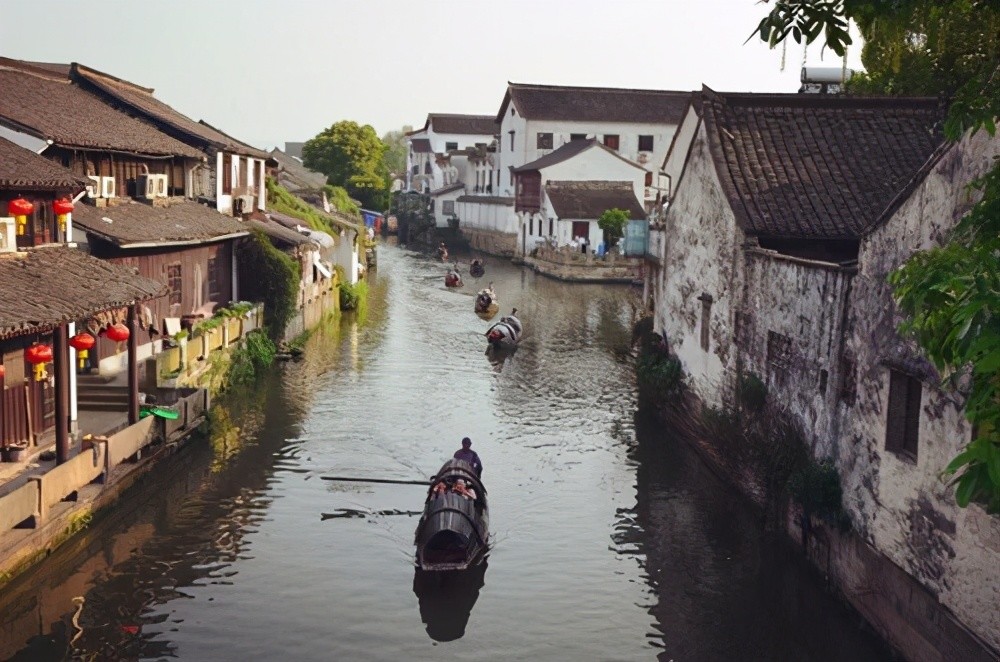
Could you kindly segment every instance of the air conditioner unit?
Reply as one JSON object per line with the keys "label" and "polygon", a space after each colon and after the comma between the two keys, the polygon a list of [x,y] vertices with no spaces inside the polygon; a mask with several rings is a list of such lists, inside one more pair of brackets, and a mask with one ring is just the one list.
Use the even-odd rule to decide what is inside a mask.
{"label": "air conditioner unit", "polygon": [[648,162],[650,158],[650,153],[643,151],[638,153],[637,158],[637,163],[644,164]]}
{"label": "air conditioner unit", "polygon": [[88,179],[93,183],[87,186],[87,198],[96,198],[101,197],[101,178],[97,176],[88,176]]}
{"label": "air conditioner unit", "polygon": [[116,197],[116,182],[114,177],[101,177],[101,197],[108,198],[112,198]]}
{"label": "air conditioner unit", "polygon": [[168,197],[168,175],[164,174],[157,174],[149,176],[153,181],[153,195],[156,197],[163,198]]}
{"label": "air conditioner unit", "polygon": [[155,192],[155,183],[154,179],[155,175],[143,174],[136,177],[136,190],[135,192],[136,198],[153,199]]}
{"label": "air conditioner unit", "polygon": [[11,217],[0,217],[0,252],[12,252],[17,250],[16,241],[16,230],[15,219]]}

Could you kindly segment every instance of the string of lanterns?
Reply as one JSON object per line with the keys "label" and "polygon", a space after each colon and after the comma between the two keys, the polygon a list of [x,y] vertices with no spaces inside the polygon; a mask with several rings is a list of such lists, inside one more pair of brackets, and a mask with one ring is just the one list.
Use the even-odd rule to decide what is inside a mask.
{"label": "string of lanterns", "polygon": [[[18,197],[8,202],[7,209],[8,214],[16,219],[16,232],[18,236],[26,235],[27,218],[34,213],[35,205],[23,197]],[[74,209],[73,202],[66,197],[53,201],[52,206],[62,232],[66,231],[68,216]]]}
{"label": "string of lanterns", "polygon": [[[48,344],[36,342],[26,349],[24,353],[25,360],[32,365],[35,381],[42,381],[48,378],[46,364],[52,362],[54,358],[53,348]],[[84,369],[90,350],[97,344],[94,336],[86,332],[80,332],[69,339],[69,345],[76,350],[80,369]],[[120,323],[109,326],[105,333],[106,337],[115,342],[126,342],[131,335],[127,325]],[[0,363],[0,379],[4,378],[5,368]]]}

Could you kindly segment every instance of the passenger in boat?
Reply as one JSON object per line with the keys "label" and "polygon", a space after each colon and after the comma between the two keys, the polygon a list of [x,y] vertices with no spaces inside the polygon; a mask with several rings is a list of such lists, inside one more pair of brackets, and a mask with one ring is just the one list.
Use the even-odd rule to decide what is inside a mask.
{"label": "passenger in boat", "polygon": [[468,462],[476,472],[477,476],[481,476],[483,466],[477,453],[471,449],[472,442],[470,438],[466,437],[461,441],[462,448],[454,453],[454,458]]}
{"label": "passenger in boat", "polygon": [[443,494],[447,491],[447,485],[445,481],[440,481],[435,484],[431,493],[435,496]]}
{"label": "passenger in boat", "polygon": [[460,478],[456,480],[453,491],[457,494],[474,501],[477,497],[475,490],[467,485],[464,479]]}

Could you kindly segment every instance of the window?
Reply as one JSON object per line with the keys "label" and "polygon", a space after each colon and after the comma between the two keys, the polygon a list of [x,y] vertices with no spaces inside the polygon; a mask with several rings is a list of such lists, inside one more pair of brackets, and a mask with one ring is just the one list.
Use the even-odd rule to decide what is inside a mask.
{"label": "window", "polygon": [[169,297],[168,301],[171,306],[176,305],[181,305],[182,301],[182,284],[181,267],[180,263],[175,263],[166,266],[167,275],[167,284],[169,288]]}
{"label": "window", "polygon": [[853,405],[855,401],[857,388],[856,371],[856,365],[854,359],[847,357],[842,357],[840,364],[840,398],[849,405]]}
{"label": "window", "polygon": [[232,157],[224,152],[222,162],[222,175],[223,179],[222,184],[222,193],[227,195],[232,193],[233,184],[232,175]]}
{"label": "window", "polygon": [[449,151],[458,150],[458,143],[456,142],[446,142],[445,151]]}
{"label": "window", "polygon": [[615,150],[619,150],[619,135],[614,135],[608,134],[604,136],[604,145],[611,149]]}
{"label": "window", "polygon": [[442,202],[442,213],[446,215],[454,215],[455,211],[455,201],[451,200]]}
{"label": "window", "polygon": [[704,293],[697,298],[702,302],[702,309],[700,335],[701,346],[704,351],[708,351],[710,344],[710,334],[711,308],[713,301],[713,297],[706,293]]}
{"label": "window", "polygon": [[902,372],[890,369],[889,395],[886,428],[886,450],[901,454],[915,460],[917,456],[922,386],[919,380]]}
{"label": "window", "polygon": [[427,161],[424,166],[424,173],[428,175],[432,174],[432,171],[433,173],[431,162]]}
{"label": "window", "polygon": [[413,175],[418,175],[419,173],[419,165],[415,164],[414,164],[411,169]]}
{"label": "window", "polygon": [[587,134],[579,133],[571,133],[570,135],[570,139],[571,141],[578,140],[585,140],[587,136],[585,135]]}
{"label": "window", "polygon": [[510,142],[510,148],[512,152],[514,149],[514,144],[515,134],[514,130],[509,132]]}
{"label": "window", "polygon": [[650,135],[638,135],[638,147],[639,151],[653,151],[654,147],[654,136]]}
{"label": "window", "polygon": [[768,331],[767,358],[768,367],[770,372],[778,376],[784,376],[791,362],[792,344],[791,338],[782,334],[772,331]]}
{"label": "window", "polygon": [[537,133],[536,141],[536,145],[537,149],[553,149],[553,133]]}
{"label": "window", "polygon": [[533,236],[534,234],[534,217],[532,216],[529,220],[529,236]]}
{"label": "window", "polygon": [[645,175],[645,181],[644,185],[648,187],[653,185],[652,184],[652,180],[653,174],[654,173],[647,171]]}
{"label": "window", "polygon": [[552,218],[549,218],[549,228],[548,235],[550,236],[554,236],[554,222]]}
{"label": "window", "polygon": [[208,278],[209,300],[216,302],[221,302],[221,285],[223,278],[222,274],[220,273],[221,261],[217,259],[217,256],[212,256],[208,258]]}

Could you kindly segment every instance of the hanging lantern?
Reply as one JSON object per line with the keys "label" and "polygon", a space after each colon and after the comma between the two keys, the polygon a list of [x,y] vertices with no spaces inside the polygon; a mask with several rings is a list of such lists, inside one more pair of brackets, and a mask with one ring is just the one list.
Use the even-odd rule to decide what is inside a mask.
{"label": "hanging lantern", "polygon": [[86,332],[82,332],[69,339],[69,343],[77,352],[78,363],[80,371],[84,369],[86,365],[86,361],[89,355],[89,350],[95,345],[96,341],[92,335]]}
{"label": "hanging lantern", "polygon": [[12,200],[8,203],[8,213],[16,218],[17,235],[22,236],[26,233],[27,216],[34,212],[34,205],[23,197],[19,197]]}
{"label": "hanging lantern", "polygon": [[61,231],[65,232],[66,230],[68,215],[73,211],[74,207],[73,203],[67,198],[63,198],[53,202],[53,210],[57,217]]}
{"label": "hanging lantern", "polygon": [[35,381],[42,381],[48,377],[45,367],[46,363],[53,361],[53,352],[51,346],[43,344],[35,343],[25,350],[25,359],[34,366]]}
{"label": "hanging lantern", "polygon": [[1,362],[0,364],[0,380],[3,380],[5,377],[5,367]]}
{"label": "hanging lantern", "polygon": [[127,326],[121,323],[116,323],[109,327],[106,332],[106,337],[115,342],[123,342],[129,339],[130,335],[130,332]]}

